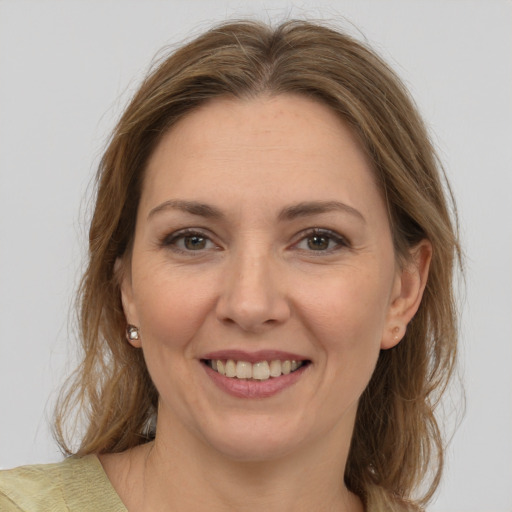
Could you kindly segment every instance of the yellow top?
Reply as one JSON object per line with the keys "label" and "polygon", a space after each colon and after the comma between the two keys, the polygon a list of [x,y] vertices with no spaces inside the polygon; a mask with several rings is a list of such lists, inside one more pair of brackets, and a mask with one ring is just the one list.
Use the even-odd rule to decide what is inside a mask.
{"label": "yellow top", "polygon": [[81,458],[75,457],[69,458],[60,463],[39,465],[24,466],[9,470],[0,471],[0,512],[127,512],[126,508],[112,486],[98,458],[94,455],[89,455]]}

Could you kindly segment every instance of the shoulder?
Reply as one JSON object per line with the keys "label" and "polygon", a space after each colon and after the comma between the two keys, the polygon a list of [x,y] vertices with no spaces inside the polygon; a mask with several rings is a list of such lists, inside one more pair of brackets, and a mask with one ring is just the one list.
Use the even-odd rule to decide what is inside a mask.
{"label": "shoulder", "polygon": [[106,510],[114,512],[126,512],[125,508],[112,487],[98,459],[94,454],[83,457],[71,457],[59,463],[38,465],[24,466],[0,472],[0,511],[5,512],[41,512],[50,510],[54,512],[83,512],[101,510]]}

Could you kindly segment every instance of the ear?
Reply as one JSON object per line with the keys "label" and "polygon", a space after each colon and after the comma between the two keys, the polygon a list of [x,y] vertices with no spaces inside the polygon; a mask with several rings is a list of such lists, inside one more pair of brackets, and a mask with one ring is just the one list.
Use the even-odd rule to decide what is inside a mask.
{"label": "ear", "polygon": [[409,261],[401,268],[397,270],[387,319],[381,343],[381,349],[388,349],[397,345],[405,334],[407,325],[416,313],[420,305],[428,278],[428,274],[432,255],[432,246],[429,240],[424,239],[411,250]]}
{"label": "ear", "polygon": [[[139,326],[139,322],[133,297],[133,295],[130,262],[122,258],[117,258],[114,267],[114,274],[119,284],[123,309],[126,319],[127,325]],[[128,339],[129,343],[136,348],[141,348],[141,343],[140,339]]]}

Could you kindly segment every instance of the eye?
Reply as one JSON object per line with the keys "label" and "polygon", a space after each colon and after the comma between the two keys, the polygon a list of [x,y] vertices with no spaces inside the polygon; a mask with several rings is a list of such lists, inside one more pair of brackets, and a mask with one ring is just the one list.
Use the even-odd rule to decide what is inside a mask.
{"label": "eye", "polygon": [[198,252],[207,250],[216,249],[217,247],[208,236],[200,232],[189,230],[182,230],[180,231],[169,235],[163,240],[162,245],[173,249],[179,252]]}
{"label": "eye", "polygon": [[330,230],[316,228],[309,232],[297,243],[295,247],[301,250],[307,251],[326,252],[333,251],[342,247],[347,247],[348,244],[344,237]]}
{"label": "eye", "polygon": [[183,246],[188,250],[201,250],[207,247],[208,240],[204,237],[200,235],[188,235],[183,237],[182,238]]}

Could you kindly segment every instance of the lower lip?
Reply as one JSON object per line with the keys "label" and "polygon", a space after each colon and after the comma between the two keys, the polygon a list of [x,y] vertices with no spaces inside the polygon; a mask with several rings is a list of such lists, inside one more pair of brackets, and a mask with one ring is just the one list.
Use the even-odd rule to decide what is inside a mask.
{"label": "lower lip", "polygon": [[218,388],[234,397],[250,399],[258,399],[267,398],[275,395],[295,384],[303,375],[309,365],[304,366],[289,374],[261,381],[240,379],[227,377],[220,374],[205,364],[202,364],[207,374],[213,381]]}

